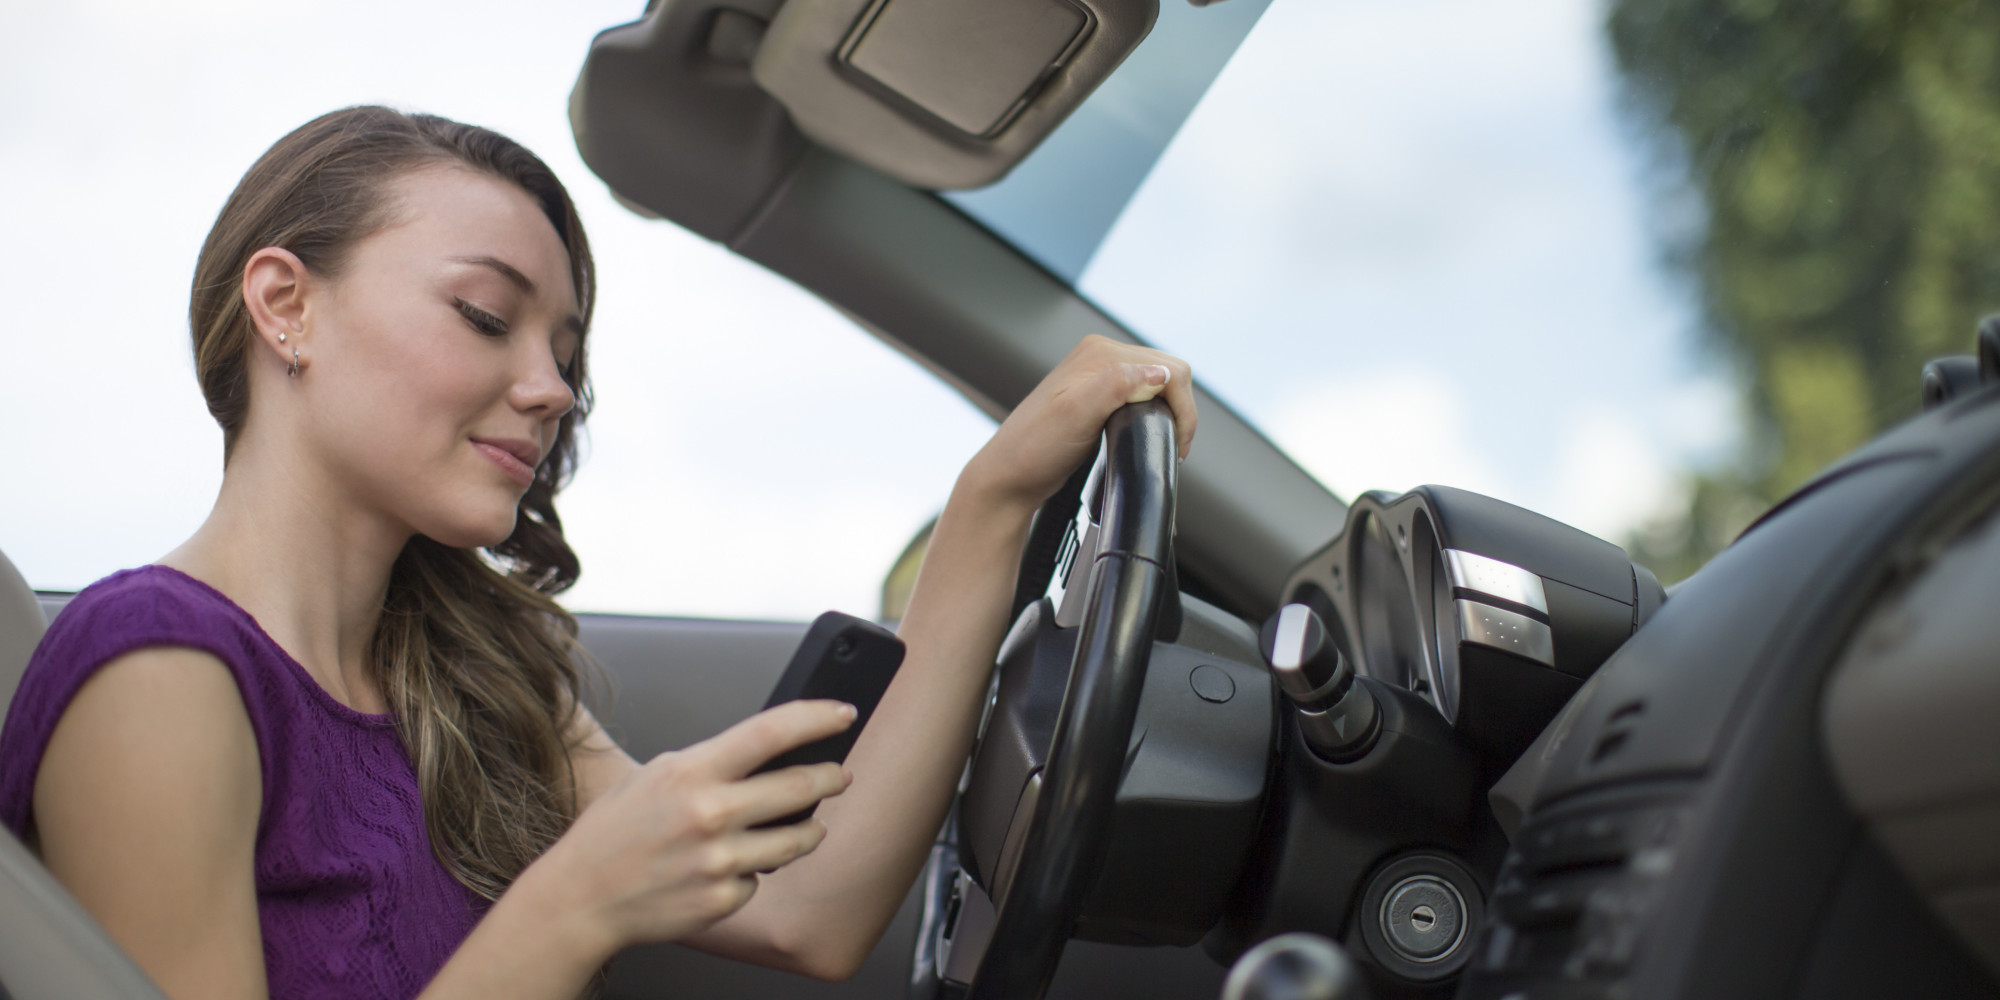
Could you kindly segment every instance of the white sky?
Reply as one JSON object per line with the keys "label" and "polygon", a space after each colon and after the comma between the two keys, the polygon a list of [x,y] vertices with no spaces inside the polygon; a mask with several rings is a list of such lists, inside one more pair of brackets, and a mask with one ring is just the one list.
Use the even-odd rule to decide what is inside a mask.
{"label": "white sky", "polygon": [[[185,325],[186,285],[201,238],[240,172],[280,134],[331,107],[371,101],[443,114],[506,131],[544,156],[576,195],[598,255],[602,296],[591,346],[597,391],[590,459],[560,507],[586,572],[567,603],[582,610],[802,619],[830,607],[872,614],[881,577],[910,535],[939,508],[956,472],[992,424],[934,379],[786,282],[668,224],[644,221],[616,206],[575,155],[564,108],[591,35],[637,15],[637,1],[422,3],[358,0],[99,0],[80,4],[12,4],[0,17],[0,228],[0,379],[14,451],[0,479],[0,545],[36,587],[65,590],[165,553],[201,522],[220,476],[220,438],[193,385]],[[1116,228],[1082,285],[1143,334],[1187,355],[1210,384],[1340,492],[1438,481],[1491,492],[1614,538],[1674,497],[1679,468],[1726,445],[1734,423],[1729,394],[1686,361],[1686,311],[1651,266],[1637,169],[1613,122],[1611,81],[1591,0],[1278,0]]]}

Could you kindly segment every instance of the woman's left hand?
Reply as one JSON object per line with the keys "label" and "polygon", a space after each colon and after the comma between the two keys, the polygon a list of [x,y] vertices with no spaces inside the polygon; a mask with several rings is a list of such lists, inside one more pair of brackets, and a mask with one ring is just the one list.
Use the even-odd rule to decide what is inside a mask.
{"label": "woman's left hand", "polygon": [[960,483],[992,492],[998,498],[1032,508],[1040,505],[1096,450],[1104,424],[1119,407],[1163,396],[1174,412],[1179,456],[1186,457],[1196,430],[1197,417],[1191,370],[1186,362],[1160,351],[1092,335],[1084,338],[1011,413],[967,467]]}

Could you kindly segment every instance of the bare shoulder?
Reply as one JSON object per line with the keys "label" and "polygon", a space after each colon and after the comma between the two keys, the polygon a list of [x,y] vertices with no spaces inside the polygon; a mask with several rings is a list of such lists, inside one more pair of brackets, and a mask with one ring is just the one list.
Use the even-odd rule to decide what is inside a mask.
{"label": "bare shoulder", "polygon": [[[121,789],[148,798],[163,798],[163,793],[213,795],[229,790],[261,795],[255,737],[232,675],[216,656],[193,648],[144,648],[117,657],[96,670],[71,701],[52,734],[36,783],[35,811],[41,828],[61,815],[46,813],[43,806],[103,799],[117,786],[138,781],[143,786]],[[248,789],[227,787],[247,776]],[[90,780],[72,783],[61,779],[84,775]]]}
{"label": "bare shoulder", "polygon": [[122,655],[97,670],[73,698],[56,726],[37,774],[33,803],[37,839],[46,866],[171,996],[198,986],[212,996],[255,996],[264,989],[255,897],[254,854],[262,787],[256,739],[231,673],[214,655],[184,648],[149,648]]}

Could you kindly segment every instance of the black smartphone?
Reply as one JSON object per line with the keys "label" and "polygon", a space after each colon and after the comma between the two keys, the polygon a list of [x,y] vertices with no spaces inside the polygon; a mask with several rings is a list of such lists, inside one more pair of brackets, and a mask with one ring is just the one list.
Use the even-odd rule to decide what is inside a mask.
{"label": "black smartphone", "polygon": [[[905,657],[905,645],[895,634],[872,622],[830,610],[814,621],[765,704],[766,709],[798,699],[834,699],[854,705],[858,715],[847,730],[781,753],[758,768],[753,774],[797,765],[844,761]],[[817,806],[761,824],[758,828],[798,823],[811,816]]]}

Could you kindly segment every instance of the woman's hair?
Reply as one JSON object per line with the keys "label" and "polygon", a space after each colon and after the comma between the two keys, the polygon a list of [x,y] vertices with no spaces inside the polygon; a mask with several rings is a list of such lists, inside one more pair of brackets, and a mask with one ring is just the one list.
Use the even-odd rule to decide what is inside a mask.
{"label": "woman's hair", "polygon": [[[484,551],[452,548],[422,536],[411,539],[396,561],[368,655],[417,773],[432,848],[458,881],[492,900],[574,820],[576,805],[570,762],[581,660],[574,619],[552,599],[579,574],[578,561],[563,536],[552,498],[576,467],[575,432],[590,408],[581,346],[566,378],[578,402],[559,422],[555,442],[520,502],[513,533]],[[581,222],[563,186],[543,162],[521,145],[493,131],[435,117],[364,105],[322,115],[279,140],[246,173],[222,209],[196,261],[189,315],[197,375],[210,412],[224,430],[226,463],[250,408],[248,371],[255,335],[240,289],[247,260],[262,247],[281,247],[295,254],[314,275],[338,277],[357,243],[394,220],[389,182],[419,168],[441,165],[470,169],[517,185],[537,201],[566,248],[586,329],[594,302],[594,267]]]}

